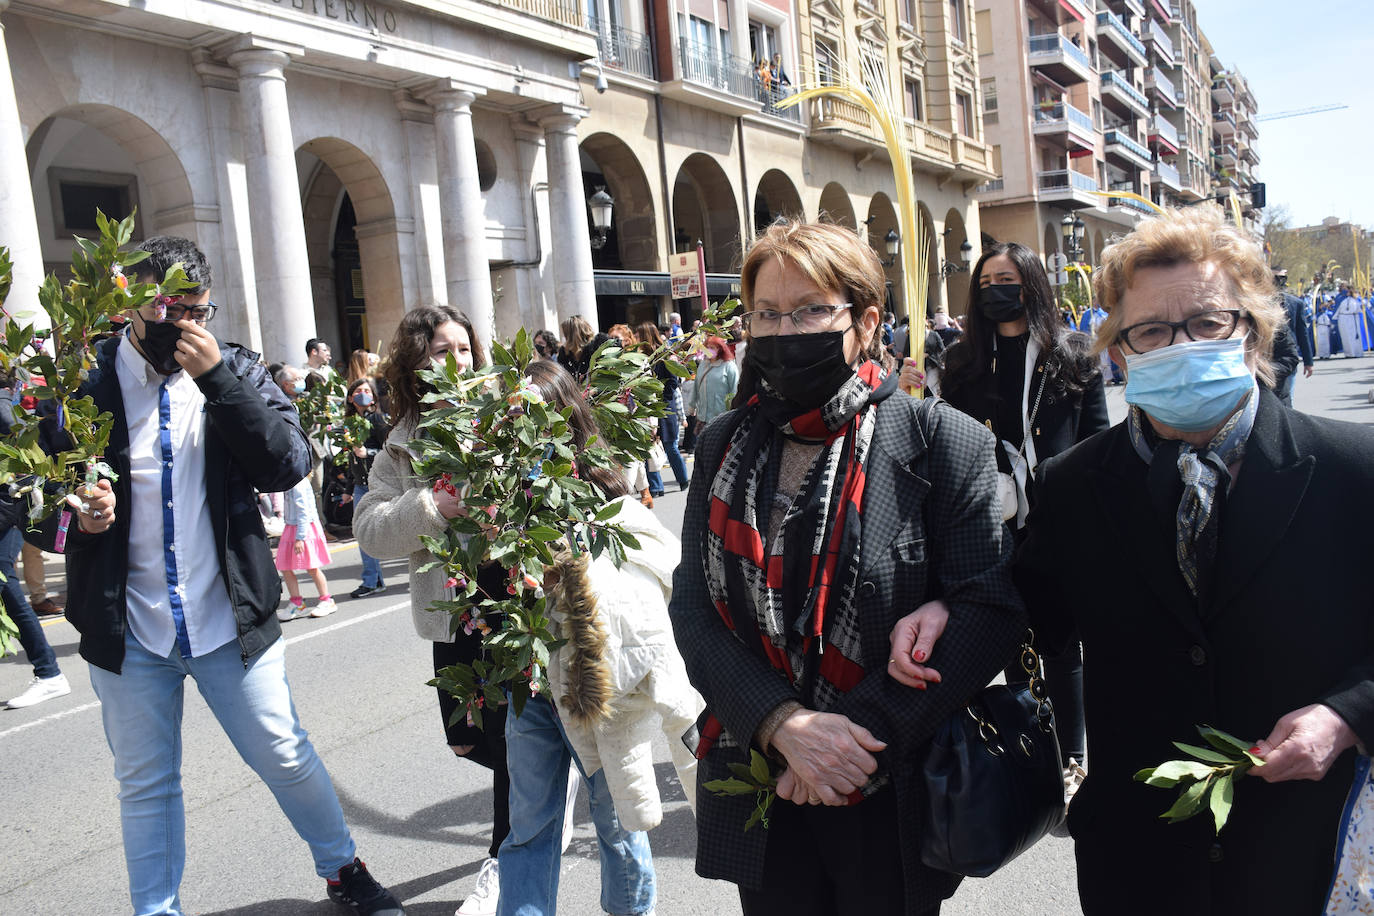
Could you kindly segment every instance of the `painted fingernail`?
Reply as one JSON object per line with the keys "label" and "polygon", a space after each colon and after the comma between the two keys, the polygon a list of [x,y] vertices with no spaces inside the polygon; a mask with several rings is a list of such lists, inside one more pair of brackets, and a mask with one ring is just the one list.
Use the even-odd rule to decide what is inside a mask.
{"label": "painted fingernail", "polygon": [[916,649],[912,654],[913,659],[918,662],[923,662],[926,658],[926,653],[924,650]]}
{"label": "painted fingernail", "polygon": [[927,684],[923,681],[917,681],[915,685],[917,689],[923,690],[927,690]]}
{"label": "painted fingernail", "polygon": [[1261,748],[1257,745],[1249,748],[1249,753],[1257,755],[1261,753]]}

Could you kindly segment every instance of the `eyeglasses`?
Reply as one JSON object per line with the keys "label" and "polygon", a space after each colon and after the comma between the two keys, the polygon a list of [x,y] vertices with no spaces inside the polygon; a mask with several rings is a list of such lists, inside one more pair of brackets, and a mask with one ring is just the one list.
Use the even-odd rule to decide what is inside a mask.
{"label": "eyeglasses", "polygon": [[1183,330],[1189,340],[1214,340],[1229,338],[1241,319],[1250,317],[1240,309],[1217,309],[1200,312],[1178,322],[1158,321],[1142,322],[1122,329],[1117,336],[1117,340],[1136,353],[1144,353],[1172,345],[1179,330]]}
{"label": "eyeglasses", "polygon": [[210,302],[204,305],[192,306],[182,306],[177,304],[181,296],[156,296],[151,305],[154,311],[154,316],[147,320],[173,322],[185,319],[194,321],[200,324],[206,324],[212,319],[218,308],[217,304]]}
{"label": "eyeglasses", "polygon": [[757,336],[767,336],[777,334],[784,318],[791,321],[799,333],[812,333],[827,330],[832,319],[836,312],[854,307],[852,303],[834,304],[822,304],[814,303],[804,305],[789,312],[781,312],[769,309],[758,309],[747,312],[740,316],[744,327],[748,332]]}

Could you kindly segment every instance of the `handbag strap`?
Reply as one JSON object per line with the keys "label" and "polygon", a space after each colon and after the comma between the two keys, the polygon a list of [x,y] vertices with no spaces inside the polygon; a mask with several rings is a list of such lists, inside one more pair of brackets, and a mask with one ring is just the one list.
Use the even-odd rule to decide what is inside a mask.
{"label": "handbag strap", "polygon": [[[1054,732],[1053,710],[1044,678],[1040,658],[1033,645],[1034,632],[1028,629],[1019,653],[1018,662],[1029,678],[1029,693],[1037,701],[1036,722],[1043,733],[1049,734]],[[979,737],[994,756],[999,756],[1006,751],[996,725],[977,709],[976,704],[970,704],[964,709],[978,726]]]}

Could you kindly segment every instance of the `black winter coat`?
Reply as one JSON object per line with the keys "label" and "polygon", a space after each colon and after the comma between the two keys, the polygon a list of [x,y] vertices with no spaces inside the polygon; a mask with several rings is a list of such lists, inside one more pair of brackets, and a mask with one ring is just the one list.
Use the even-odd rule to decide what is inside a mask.
{"label": "black winter coat", "polygon": [[[237,624],[241,655],[245,661],[270,646],[281,636],[275,612],[281,589],[254,492],[278,492],[290,489],[309,472],[312,455],[297,412],[258,361],[258,354],[237,345],[221,343],[222,361],[195,380],[205,397],[207,497],[212,524],[217,534],[217,556]],[[127,613],[125,597],[131,517],[128,425],[116,370],[116,351],[126,340],[117,336],[98,345],[97,364],[79,393],[91,395],[98,409],[114,416],[105,460],[120,477],[113,484],[116,500],[115,524],[107,532],[94,535],[83,534],[73,522],[66,542],[67,618],[80,633],[80,653],[89,663],[118,674],[122,666]],[[53,550],[58,518],[55,513],[30,539],[45,550]]]}
{"label": "black winter coat", "polygon": [[[1182,486],[1175,475],[1154,474],[1133,448],[1124,422],[1042,465],[1040,487],[1016,564],[1017,582],[1030,609],[1035,634],[1052,648],[1075,629],[1084,647],[1088,775],[1069,808],[1068,825],[1076,843],[1080,900],[1086,916],[1220,916],[1315,916],[1321,911],[1333,864],[1337,822],[1352,776],[1354,749],[1342,754],[1322,781],[1267,782],[1252,776],[1239,781],[1229,822],[1218,839],[1207,815],[1171,825],[1160,818],[1177,794],[1133,781],[1134,772],[1182,756],[1170,742],[1201,743],[1194,726],[1211,724],[1251,742],[1267,737],[1280,717],[1313,703],[1327,704],[1346,720],[1366,747],[1374,747],[1374,598],[1358,571],[1368,568],[1367,521],[1374,512],[1374,428],[1320,419],[1283,408],[1270,392],[1264,391],[1236,484],[1222,502],[1210,601],[1193,599],[1176,565],[1174,516]],[[1320,551],[1320,567],[1300,561]],[[1079,549],[1095,544],[1084,563]]]}

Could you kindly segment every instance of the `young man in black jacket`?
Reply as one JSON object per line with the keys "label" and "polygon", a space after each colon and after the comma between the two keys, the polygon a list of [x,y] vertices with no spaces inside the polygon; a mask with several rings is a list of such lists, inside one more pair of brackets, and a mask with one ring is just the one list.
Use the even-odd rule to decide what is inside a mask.
{"label": "young man in black jacket", "polygon": [[[106,459],[118,476],[70,499],[74,513],[66,535],[68,618],[80,633],[80,654],[88,661],[120,787],[123,839],[135,913],[180,916],[179,887],[185,860],[184,812],[180,779],[183,679],[190,675],[242,757],[268,785],[295,830],[306,840],[331,899],[367,914],[403,914],[399,901],[368,874],[356,851],[330,778],[296,716],[284,670],[284,646],[275,612],[281,593],[253,491],[285,491],[307,474],[312,456],[297,414],[250,350],[218,341],[205,327],[217,308],[210,300],[210,269],[203,254],[189,240],[160,236],[142,243],[151,256],[137,266],[139,282],[156,282],[177,262],[196,286],[192,293],[158,299],[133,312],[128,333],[103,342],[83,392],[114,417]],[[48,550],[56,547],[58,517],[45,526]]]}

